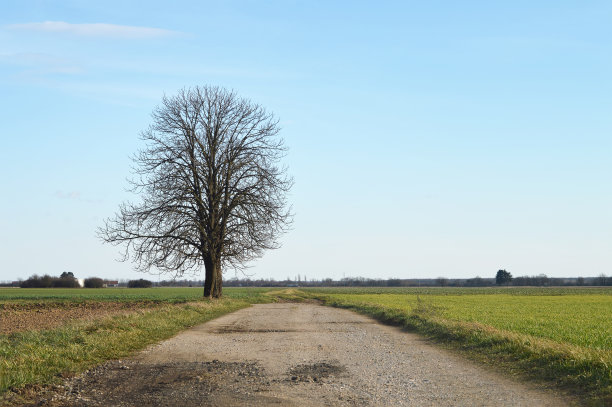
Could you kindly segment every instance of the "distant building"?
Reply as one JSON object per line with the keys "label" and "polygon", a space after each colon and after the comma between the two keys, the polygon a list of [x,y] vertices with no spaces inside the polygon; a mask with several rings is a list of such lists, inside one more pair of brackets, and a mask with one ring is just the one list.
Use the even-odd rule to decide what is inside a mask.
{"label": "distant building", "polygon": [[117,287],[119,286],[119,282],[117,281],[105,280],[103,286],[106,287]]}

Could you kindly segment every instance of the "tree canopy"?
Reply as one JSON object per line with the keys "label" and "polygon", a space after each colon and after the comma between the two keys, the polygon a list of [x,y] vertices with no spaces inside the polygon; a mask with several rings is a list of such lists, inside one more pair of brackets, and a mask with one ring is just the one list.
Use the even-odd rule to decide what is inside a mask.
{"label": "tree canopy", "polygon": [[122,204],[114,217],[108,219],[98,233],[108,243],[125,245],[124,261],[131,257],[139,271],[149,271],[153,268],[179,276],[205,266],[204,297],[219,297],[222,293],[222,271],[224,267],[243,268],[250,261],[263,255],[265,250],[279,247],[278,237],[291,225],[292,215],[286,199],[293,182],[280,163],[286,152],[283,140],[278,137],[279,130],[278,121],[263,108],[222,88],[205,86],[183,89],[175,96],[163,98],[161,104],[152,112],[153,124],[140,135],[146,146],[134,156],[134,176],[131,181],[132,191],[140,196],[140,202]]}

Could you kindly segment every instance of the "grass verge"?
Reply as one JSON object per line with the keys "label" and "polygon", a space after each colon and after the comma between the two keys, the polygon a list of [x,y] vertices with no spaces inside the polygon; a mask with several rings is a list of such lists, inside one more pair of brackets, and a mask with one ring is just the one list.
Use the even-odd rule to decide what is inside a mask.
{"label": "grass verge", "polygon": [[248,306],[255,302],[269,302],[272,298],[257,295],[250,298],[233,299],[229,298],[213,301],[200,301],[191,303],[162,305],[153,309],[137,311],[133,313],[106,318],[86,323],[76,323],[50,330],[38,331],[30,331],[0,336],[0,400],[7,391],[18,392],[29,385],[43,386],[60,382],[64,377],[79,373],[105,361],[125,357],[152,344],[168,338],[187,328]]}
{"label": "grass verge", "polygon": [[325,305],[349,309],[368,315],[384,323],[400,326],[411,331],[417,332],[435,340],[471,358],[505,371],[515,376],[555,387],[577,396],[588,405],[612,405],[612,370],[610,352],[605,350],[589,349],[569,344],[559,343],[546,339],[499,329],[476,322],[455,321],[443,318],[435,307],[420,298],[418,305],[410,310],[394,308],[376,303],[372,300],[365,302],[349,298],[338,298],[331,294],[324,294],[312,292],[284,292],[278,294],[282,299],[302,301],[306,299],[320,300]]}

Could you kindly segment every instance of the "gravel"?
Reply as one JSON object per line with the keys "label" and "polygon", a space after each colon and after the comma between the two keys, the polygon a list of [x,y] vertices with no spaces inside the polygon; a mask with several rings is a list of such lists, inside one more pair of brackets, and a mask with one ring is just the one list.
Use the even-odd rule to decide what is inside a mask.
{"label": "gravel", "polygon": [[39,400],[33,405],[62,406],[126,406],[137,405],[230,406],[238,405],[329,406],[377,405],[384,406],[562,406],[568,404],[568,400],[525,383],[519,383],[431,344],[420,336],[381,324],[371,319],[349,311],[311,304],[280,303],[256,305],[208,322],[151,347],[129,360],[110,362],[70,380],[55,395]]}

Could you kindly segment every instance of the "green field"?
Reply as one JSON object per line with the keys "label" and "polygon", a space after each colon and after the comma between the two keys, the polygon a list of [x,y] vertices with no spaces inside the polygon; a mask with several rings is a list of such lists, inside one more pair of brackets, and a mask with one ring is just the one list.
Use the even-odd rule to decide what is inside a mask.
{"label": "green field", "polygon": [[[65,301],[153,301],[173,303],[201,300],[203,295],[203,287],[163,287],[161,288],[102,288],[98,289],[72,288],[41,288],[37,289],[31,288],[27,289],[15,288],[0,288],[0,304],[10,302],[34,302]],[[229,288],[223,290],[224,295],[229,298],[237,299],[241,298],[245,299],[259,296],[263,292],[270,291],[269,288]]]}
{"label": "green field", "polygon": [[438,317],[450,321],[479,323],[502,330],[548,339],[563,344],[570,344],[592,349],[612,350],[612,289],[564,288],[512,288],[502,289],[465,289],[461,288],[421,289],[357,289],[353,288],[339,289],[316,289],[303,291],[319,294],[327,294],[327,299],[349,304],[374,304],[409,314],[420,308],[426,307]]}
{"label": "green field", "polygon": [[329,305],[352,309],[424,334],[479,360],[503,368],[512,373],[533,379],[544,380],[585,396],[595,403],[612,401],[612,292],[612,288],[508,288],[340,288],[302,289],[306,296],[318,299]]}
{"label": "green field", "polygon": [[522,296],[537,296],[546,295],[553,296],[574,294],[579,295],[590,295],[597,294],[612,295],[612,287],[523,287],[510,286],[506,287],[463,287],[459,288],[455,287],[332,287],[310,288],[300,288],[300,290],[307,292],[314,292],[326,294],[388,294],[441,295],[471,295],[478,294],[489,295],[502,294]]}

